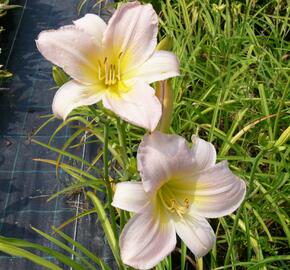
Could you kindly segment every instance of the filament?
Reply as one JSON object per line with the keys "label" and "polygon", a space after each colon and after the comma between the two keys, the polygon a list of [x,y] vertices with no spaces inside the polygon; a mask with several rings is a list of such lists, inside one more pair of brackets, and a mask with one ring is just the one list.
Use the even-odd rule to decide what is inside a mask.
{"label": "filament", "polygon": [[105,73],[105,84],[107,85],[108,84],[108,80],[109,74],[107,73],[109,73],[108,69],[107,56],[104,61]]}
{"label": "filament", "polygon": [[190,202],[188,198],[183,199],[183,203],[181,203],[175,199],[175,197],[173,193],[168,187],[164,186],[160,192],[158,192],[159,197],[162,203],[169,212],[174,213],[181,217],[186,213],[190,206]]}
{"label": "filament", "polygon": [[103,66],[102,64],[98,59],[98,78],[101,82],[102,81],[104,80],[104,84],[110,86],[115,84],[119,81],[121,81],[121,57],[123,53],[121,52],[119,55],[117,60],[117,64],[110,64],[107,57],[104,58]]}

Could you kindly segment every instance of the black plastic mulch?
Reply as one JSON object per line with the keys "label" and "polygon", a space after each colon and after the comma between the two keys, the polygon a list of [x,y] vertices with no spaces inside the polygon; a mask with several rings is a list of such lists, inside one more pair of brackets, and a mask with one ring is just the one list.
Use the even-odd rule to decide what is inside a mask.
{"label": "black plastic mulch", "polygon": [[[43,163],[33,162],[32,158],[40,158],[55,159],[58,155],[46,149],[31,142],[31,134],[45,120],[39,117],[51,113],[51,104],[55,90],[49,89],[55,86],[51,77],[51,64],[38,53],[34,41],[40,31],[59,27],[65,25],[78,18],[77,7],[79,0],[23,0],[10,3],[21,4],[23,8],[10,11],[8,15],[2,18],[0,22],[7,30],[0,38],[3,53],[0,63],[4,63],[8,69],[14,73],[14,77],[0,85],[0,208],[0,235],[10,237],[20,238],[42,244],[52,245],[31,230],[30,225],[47,233],[51,233],[51,226],[58,226],[84,208],[83,202],[77,203],[78,197],[74,196],[63,199],[59,198],[47,203],[48,197],[61,188],[63,182],[56,179],[54,167]],[[82,218],[79,222],[66,227],[64,232],[83,244],[95,254],[99,256],[116,269],[112,263],[112,257],[99,224],[96,225],[96,217]],[[20,257],[10,257],[0,252],[0,269],[18,270],[27,269],[44,269]],[[52,131],[61,122],[55,122],[35,137],[36,140],[47,142]],[[61,147],[72,131],[67,128],[56,136],[53,145]],[[85,155],[89,157],[95,155],[98,145],[91,145],[86,150]],[[76,154],[82,155],[85,149],[76,149]],[[102,10],[101,15],[107,19],[109,14]],[[67,179],[68,175],[62,174],[60,178]],[[93,12],[97,14],[99,10],[95,8]],[[89,10],[88,5],[82,13]],[[50,261],[55,262],[52,258],[47,257]],[[91,5],[97,2],[91,0]],[[3,57],[5,55],[6,64]],[[61,266],[65,269],[69,267]]]}

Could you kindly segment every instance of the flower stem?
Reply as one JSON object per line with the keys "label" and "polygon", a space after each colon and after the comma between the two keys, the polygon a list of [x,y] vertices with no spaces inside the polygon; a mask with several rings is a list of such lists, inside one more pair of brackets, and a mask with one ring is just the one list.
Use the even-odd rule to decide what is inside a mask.
{"label": "flower stem", "polygon": [[125,169],[124,172],[124,180],[125,182],[128,178],[127,168],[129,163],[127,154],[126,139],[124,128],[124,125],[122,121],[118,118],[117,121],[117,127],[119,143],[121,148],[121,154]]}
{"label": "flower stem", "polygon": [[203,259],[201,256],[200,258],[196,258],[196,269],[199,270],[203,270]]}
{"label": "flower stem", "polygon": [[170,128],[172,119],[173,111],[173,107],[174,95],[173,90],[171,86],[171,82],[168,80],[164,81],[162,81],[158,82],[158,84],[156,88],[156,95],[158,98],[162,106],[162,115],[158,125],[156,129],[164,133],[168,133]]}
{"label": "flower stem", "polygon": [[115,215],[114,209],[111,204],[112,202],[112,189],[111,184],[109,180],[109,152],[108,148],[109,134],[109,127],[107,122],[106,121],[104,128],[104,152],[103,156],[104,168],[104,178],[106,185],[107,196],[108,200],[108,204],[110,216],[111,217],[112,227],[114,234],[115,238],[118,239],[117,232],[116,220]]}
{"label": "flower stem", "polygon": [[126,222],[125,219],[125,215],[123,210],[120,210],[120,231],[122,231],[124,227]]}
{"label": "flower stem", "polygon": [[186,256],[187,252],[187,248],[184,242],[182,240],[181,245],[181,268],[179,269],[184,270],[185,268]]}

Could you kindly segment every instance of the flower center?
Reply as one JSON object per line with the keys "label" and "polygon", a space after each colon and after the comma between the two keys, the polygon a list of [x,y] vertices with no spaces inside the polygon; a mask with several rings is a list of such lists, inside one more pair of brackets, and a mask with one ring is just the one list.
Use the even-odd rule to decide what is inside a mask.
{"label": "flower center", "polygon": [[163,205],[169,212],[174,213],[181,217],[185,214],[189,208],[190,204],[190,202],[188,198],[181,196],[174,195],[174,192],[165,184],[166,185],[162,186],[158,192],[158,196]]}
{"label": "flower center", "polygon": [[105,57],[103,62],[102,63],[99,59],[98,64],[98,78],[100,81],[104,81],[104,84],[107,86],[115,85],[119,81],[121,80],[121,58],[123,53],[121,52],[118,57],[117,62],[118,63],[109,63],[109,61],[107,57]]}

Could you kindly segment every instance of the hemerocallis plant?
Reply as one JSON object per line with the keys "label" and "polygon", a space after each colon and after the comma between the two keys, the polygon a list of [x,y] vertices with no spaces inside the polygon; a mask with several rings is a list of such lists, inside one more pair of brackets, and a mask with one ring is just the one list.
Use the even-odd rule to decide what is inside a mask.
{"label": "hemerocallis plant", "polygon": [[155,266],[176,247],[176,232],[196,257],[202,257],[212,248],[215,242],[215,235],[206,218],[215,218],[227,215],[236,210],[244,199],[246,188],[245,183],[231,172],[226,161],[221,162],[216,164],[216,151],[212,144],[194,136],[192,138],[192,148],[190,148],[186,140],[178,135],[168,135],[156,131],[149,135],[145,135],[139,147],[137,155],[138,167],[143,182],[123,182],[117,184],[112,206],[136,213],[124,227],[120,240],[120,249],[123,262],[138,269],[149,269]]}
{"label": "hemerocallis plant", "polygon": [[101,101],[104,107],[112,111],[126,121],[151,131],[155,129],[161,116],[161,105],[155,94],[155,90],[148,84],[158,81],[167,79],[179,75],[179,62],[173,53],[166,51],[156,51],[158,24],[158,16],[150,4],[142,5],[138,2],[132,2],[121,5],[116,11],[107,24],[98,16],[94,14],[88,14],[75,21],[73,25],[69,25],[56,30],[44,31],[40,33],[36,42],[38,48],[44,57],[64,70],[73,79],[61,87],[55,95],[52,106],[53,112],[57,117],[65,119],[73,109],[83,105],[91,105]]}

